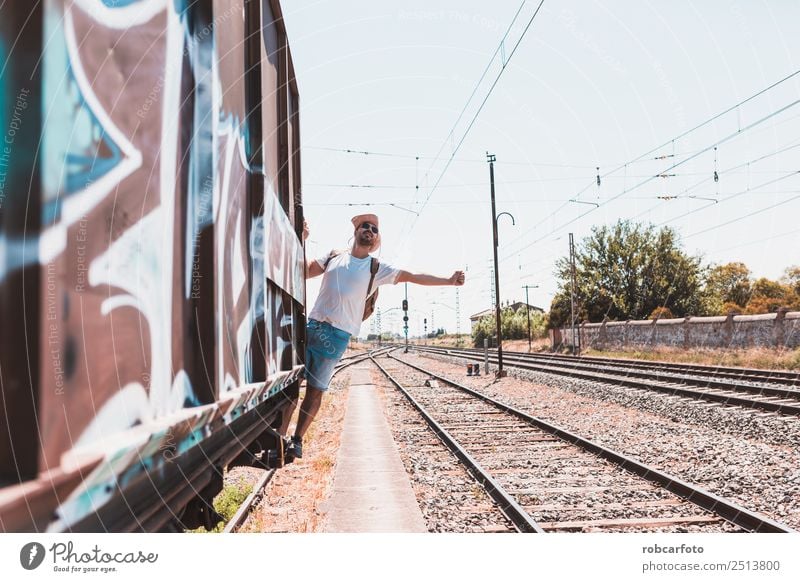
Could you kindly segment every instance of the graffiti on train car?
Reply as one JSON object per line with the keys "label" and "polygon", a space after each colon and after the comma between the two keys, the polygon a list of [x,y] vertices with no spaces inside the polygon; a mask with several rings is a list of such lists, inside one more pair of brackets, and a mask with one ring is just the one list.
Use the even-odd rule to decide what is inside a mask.
{"label": "graffiti on train car", "polygon": [[[45,113],[41,151],[41,224],[38,255],[41,275],[39,341],[41,380],[38,404],[40,473],[65,465],[76,466],[98,455],[106,458],[59,507],[60,529],[110,498],[109,483],[124,484],[142,470],[177,456],[201,440],[211,422],[233,419],[296,381],[301,370],[294,317],[304,302],[303,248],[279,195],[291,200],[294,192],[278,192],[277,165],[263,160],[279,158],[275,151],[252,144],[245,39],[249,27],[275,28],[267,1],[260,22],[247,22],[246,0],[207,0],[205,16],[177,0],[54,0],[43,8],[42,99]],[[276,58],[260,62],[261,69],[273,68],[271,94],[280,88]]]}

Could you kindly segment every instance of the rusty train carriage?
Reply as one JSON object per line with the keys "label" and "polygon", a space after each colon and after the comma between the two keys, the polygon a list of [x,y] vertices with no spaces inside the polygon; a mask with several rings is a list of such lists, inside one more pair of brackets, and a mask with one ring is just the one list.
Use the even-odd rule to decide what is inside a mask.
{"label": "rusty train carriage", "polygon": [[221,468],[276,445],[273,431],[290,399],[297,394],[302,367],[305,292],[299,154],[298,93],[278,0],[48,0],[43,3],[6,3],[0,7],[1,117],[7,143],[0,144],[0,372],[3,400],[0,440],[0,531],[112,531],[169,530],[214,521],[207,504],[221,487]]}

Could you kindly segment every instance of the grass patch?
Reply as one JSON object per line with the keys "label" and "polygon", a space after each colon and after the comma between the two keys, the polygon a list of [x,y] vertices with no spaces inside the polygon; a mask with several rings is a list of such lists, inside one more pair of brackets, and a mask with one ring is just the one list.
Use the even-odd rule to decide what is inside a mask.
{"label": "grass patch", "polygon": [[253,489],[253,485],[244,483],[232,483],[224,486],[223,490],[215,497],[213,503],[214,509],[225,519],[211,530],[207,530],[202,526],[192,531],[192,533],[221,533],[224,529],[226,525],[242,505]]}

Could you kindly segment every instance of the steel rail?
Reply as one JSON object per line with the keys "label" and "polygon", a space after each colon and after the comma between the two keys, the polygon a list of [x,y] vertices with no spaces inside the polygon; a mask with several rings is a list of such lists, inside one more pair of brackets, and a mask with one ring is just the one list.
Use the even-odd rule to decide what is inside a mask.
{"label": "steel rail", "polygon": [[[800,389],[787,388],[741,384],[736,384],[731,381],[705,377],[694,376],[689,373],[667,370],[659,368],[653,369],[646,366],[624,365],[606,361],[588,361],[583,358],[572,358],[560,360],[554,360],[529,354],[521,354],[504,356],[504,360],[528,363],[534,363],[543,362],[555,365],[565,365],[572,368],[579,369],[595,370],[601,368],[612,373],[616,372],[616,367],[628,376],[669,382],[673,381],[708,388],[716,388],[767,396],[796,399],[800,399]],[[463,350],[433,351],[439,348],[430,348],[431,353],[448,353],[452,355],[464,355],[464,357],[476,357],[477,352]],[[755,378],[743,378],[748,381]]]}
{"label": "steel rail", "polygon": [[[672,385],[662,376],[659,380],[637,379],[630,378],[639,374],[631,374],[626,370],[619,373],[624,375],[591,371],[582,371],[578,362],[566,364],[539,364],[519,359],[510,365],[519,369],[556,374],[586,380],[609,383],[642,389],[642,388],[668,394],[738,406],[749,409],[757,409],[789,415],[800,416],[800,404],[790,404],[765,400],[759,400]],[[453,351],[441,352],[414,346],[418,351],[442,354],[482,361],[482,357],[472,353],[460,354]],[[740,390],[740,385],[727,385],[723,388],[734,392],[741,391],[749,392],[754,388],[759,395],[767,395],[766,390],[777,390],[768,388],[752,387],[744,387]],[[800,394],[795,391],[788,396],[782,393],[780,395],[785,398],[798,398]],[[490,355],[490,361],[497,360]],[[681,379],[675,378],[676,382]]]}
{"label": "steel rail", "polygon": [[404,361],[389,353],[388,357],[455,387],[489,404],[553,435],[610,461],[630,472],[656,484],[686,500],[748,531],[778,533],[796,533],[791,528],[767,517],[751,511],[735,503],[625,455],[612,450],[560,427],[526,413],[449,379],[413,364]]}
{"label": "steel rail", "polygon": [[395,348],[394,346],[387,346],[368,351],[367,353],[354,354],[341,359],[339,363],[335,367],[334,375],[338,371],[351,365],[365,360],[370,358],[370,356],[380,355]]}
{"label": "steel rail", "polygon": [[249,514],[252,505],[260,498],[263,491],[276,473],[276,469],[268,469],[257,483],[249,495],[234,515],[224,527],[223,533],[234,533],[244,522]]}
{"label": "steel rail", "polygon": [[[706,365],[676,362],[669,362],[645,360],[638,360],[627,358],[609,358],[597,356],[581,356],[579,359],[598,363],[609,362],[619,366],[644,367],[668,371],[672,370],[725,378],[788,384],[800,384],[800,374],[792,371],[725,366]],[[571,356],[560,354],[528,354],[535,357],[558,359],[575,359]],[[514,355],[529,355],[524,352],[515,352]]]}
{"label": "steel rail", "polygon": [[485,490],[490,497],[496,502],[503,513],[512,523],[517,530],[522,533],[543,533],[544,531],[506,490],[455,440],[427,411],[390,373],[373,358],[371,358],[373,362],[383,373],[401,392],[421,415],[438,437],[465,466],[469,472]]}
{"label": "steel rail", "polygon": [[[562,354],[543,354],[504,350],[504,355],[515,356],[539,360],[550,360],[591,362],[601,364],[611,364],[621,367],[660,369],[666,371],[674,371],[678,373],[690,373],[698,375],[706,375],[719,378],[724,378],[780,384],[800,385],[800,373],[790,371],[753,368],[718,366],[684,363],[643,360],[638,360],[627,358],[613,358],[594,356],[582,356],[578,357]],[[483,354],[483,348],[457,348],[429,347],[429,349],[478,353]]]}

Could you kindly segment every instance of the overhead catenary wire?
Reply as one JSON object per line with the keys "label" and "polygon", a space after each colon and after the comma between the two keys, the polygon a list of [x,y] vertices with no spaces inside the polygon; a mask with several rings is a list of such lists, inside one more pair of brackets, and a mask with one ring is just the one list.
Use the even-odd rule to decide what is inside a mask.
{"label": "overhead catenary wire", "polygon": [[[358,184],[336,183],[305,183],[305,187],[356,189],[372,189],[405,190],[412,191],[416,189],[416,185],[386,184]],[[564,176],[562,177],[541,178],[518,180],[506,180],[497,182],[502,185],[531,184],[540,183],[561,182],[586,179],[586,176]],[[474,183],[452,184],[440,185],[439,188],[451,188],[482,187],[486,185],[483,181]],[[670,174],[667,177],[681,177],[708,176],[708,172],[685,172]],[[639,174],[637,175],[628,175],[627,178],[642,178],[657,177],[666,178],[664,174]],[[743,168],[748,164],[743,164],[726,170],[719,170],[719,175],[736,173],[732,170]],[[768,154],[764,158],[770,157],[796,147],[800,147],[799,143],[784,150]],[[767,171],[751,171],[752,174],[776,173],[781,170],[769,170]],[[625,179],[621,176],[614,176],[609,179]],[[755,163],[760,160],[756,159],[747,163]],[[564,201],[564,198],[560,198],[556,201]],[[704,180],[698,184],[709,180]],[[685,190],[687,191],[694,186]]]}
{"label": "overhead catenary wire", "polygon": [[[526,272],[521,278],[535,277],[553,269],[552,260],[562,252],[552,247],[556,242],[563,239],[563,236],[556,240],[545,242],[550,251],[539,255],[535,261],[525,263],[529,266],[548,263],[540,268]],[[798,199],[800,196],[795,196],[786,200],[780,201],[744,215],[707,228],[683,237],[685,239],[732,224],[783,205]],[[757,240],[745,242],[734,246],[718,250],[722,252],[790,235],[800,232],[800,228]],[[773,191],[762,191],[757,187],[742,192],[757,195],[800,194],[798,188]],[[796,175],[800,175],[800,170],[779,179],[783,180]],[[710,204],[696,209],[698,212],[716,205]],[[486,271],[477,271],[473,276],[479,276]],[[671,220],[655,225],[660,226],[668,224]],[[728,197],[733,198],[741,193],[733,193]],[[727,202],[724,197],[720,202]],[[674,218],[674,221],[684,216]],[[758,186],[768,185],[766,183]]]}
{"label": "overhead catenary wire", "polygon": [[[727,202],[739,196],[746,194],[791,194],[799,191],[795,189],[764,192],[760,192],[760,188],[800,175],[800,171],[794,171],[776,179],[765,182],[757,186],[727,195],[721,195],[720,203]],[[696,232],[684,237],[684,239],[699,234],[737,222],[797,199],[799,197],[794,197],[787,200],[771,205],[724,223],[709,228],[700,232]],[[664,226],[674,221],[716,206],[713,202],[687,212],[681,215],[660,223],[655,226]],[[533,264],[541,263],[551,261],[554,256],[553,252],[539,257]],[[546,266],[536,271],[526,273],[525,277],[538,275],[552,267]]]}
{"label": "overhead catenary wire", "polygon": [[800,174],[800,170],[794,170],[779,177],[762,183],[753,187],[748,187],[740,191],[728,195],[711,203],[689,211],[685,213],[660,223],[656,226],[662,226],[691,215],[711,207],[719,203],[725,203],[746,194],[751,194],[756,193],[762,188],[788,179],[796,176]]}
{"label": "overhead catenary wire", "polygon": [[706,233],[741,221],[746,219],[763,213],[796,200],[800,199],[800,190],[793,191],[796,195],[790,198],[759,209],[755,211],[751,211],[746,214],[703,229],[684,236],[683,239],[688,239],[698,235]]}
{"label": "overhead catenary wire", "polygon": [[716,252],[725,252],[745,247],[767,242],[795,234],[800,235],[800,228],[776,234],[770,236],[755,240],[748,241],[731,246],[721,249],[717,249]]}
{"label": "overhead catenary wire", "polygon": [[[737,164],[719,172],[716,176],[723,175],[727,176],[740,169],[745,168],[749,178],[749,174],[756,174],[761,172],[751,172],[750,168],[752,164],[755,164],[800,147],[800,140],[795,140],[788,145],[767,154],[762,155],[750,160]],[[706,177],[673,196],[662,198],[666,201],[687,198],[699,198],[688,193],[696,190],[700,186],[712,180],[713,176],[705,172]],[[634,220],[638,219],[647,214],[660,207],[660,204],[648,209],[633,217]],[[790,173],[794,171],[777,170],[764,173]],[[720,193],[717,191],[715,195]]]}
{"label": "overhead catenary wire", "polygon": [[[800,147],[800,140],[796,140],[770,153],[760,155],[752,159],[742,162],[720,171],[720,175],[728,175],[733,171],[746,167]],[[775,179],[766,181],[753,187],[735,192],[729,193],[721,192],[720,197],[721,201],[725,202],[740,195],[761,193],[762,188],[787,179],[798,173],[794,170],[789,171],[779,171],[782,175]],[[703,183],[713,179],[708,177],[682,191],[675,196],[669,196],[670,200],[692,199],[692,195],[686,195]],[[694,209],[659,225],[660,226],[714,206],[713,202]],[[642,196],[640,197],[625,197],[631,200],[658,200],[661,196]],[[535,262],[540,262],[551,259],[554,255],[550,254],[541,258]],[[502,257],[501,263],[518,252]],[[766,192],[762,193],[792,193],[791,191]],[[766,172],[770,174],[778,173],[778,170]],[[485,271],[478,271],[476,275],[481,275]],[[641,213],[634,218],[640,217],[646,213]],[[535,242],[542,242],[545,237]],[[645,212],[651,212],[652,208]]]}
{"label": "overhead catenary wire", "polygon": [[[358,202],[332,202],[306,203],[305,206],[312,207],[342,207],[365,206],[389,206],[410,205],[421,204],[408,200],[407,201],[389,202],[362,201]],[[489,206],[491,201],[470,199],[458,199],[429,203],[433,206],[453,206],[474,205]],[[648,196],[633,196],[626,199],[631,200],[648,200],[653,201],[666,199],[671,200],[697,200],[702,198],[694,195],[683,196],[679,195],[650,195]],[[563,198],[545,199],[538,198],[536,199],[506,199],[505,203],[514,205],[527,204],[533,204],[562,202]],[[718,192],[719,200],[725,201],[729,197],[736,196],[742,193],[756,193],[758,189],[765,184],[747,190],[731,192]],[[786,190],[764,192],[767,193],[786,193]],[[780,171],[783,174],[795,172]],[[771,174],[779,172],[767,172]]]}
{"label": "overhead catenary wire", "polygon": [[[798,170],[776,179],[766,182],[748,190],[744,190],[727,195],[721,194],[721,198],[720,203],[724,203],[744,194],[761,195],[769,195],[792,194],[799,192],[796,188],[783,190],[771,191],[761,191],[760,188],[766,186],[800,175],[800,170]],[[695,213],[716,206],[712,203],[693,210],[684,214],[665,221],[654,226],[664,226],[679,219]],[[548,254],[539,257],[537,260],[529,264],[537,264],[551,260],[553,254]],[[760,210],[748,215],[758,214],[762,211]]]}
{"label": "overhead catenary wire", "polygon": [[[781,173],[779,177],[739,191],[728,193],[723,192],[719,193],[719,199],[714,199],[712,204],[704,205],[658,225],[660,226],[714,206],[719,201],[726,202],[733,198],[745,194],[759,194],[790,193],[794,190],[785,191],[761,192],[762,188],[787,179],[797,174],[797,170],[770,170],[762,173],[770,174]],[[800,147],[800,140],[794,140],[776,150],[736,164],[719,172],[720,175],[726,176],[742,168],[748,168],[752,165],[790,151]],[[692,185],[673,196],[653,196],[625,197],[631,200],[655,200],[662,199],[664,204],[677,200],[693,199],[698,200],[710,200],[689,193],[696,190],[699,185],[714,179],[705,172],[706,178]],[[549,254],[545,256],[540,256],[536,263],[550,260],[553,254]],[[655,208],[651,208],[633,218],[637,219]],[[500,262],[514,255],[510,254],[502,258]],[[543,238],[536,242],[543,242]],[[475,275],[481,275],[480,271]],[[532,274],[538,274],[540,271]]]}
{"label": "overhead catenary wire", "polygon": [[[301,150],[309,150],[326,151],[345,154],[359,155],[367,157],[385,157],[402,159],[425,160],[435,160],[434,156],[417,155],[412,153],[405,153],[372,151],[354,148],[341,148],[326,146],[316,146],[302,145]],[[495,161],[495,165],[508,166],[547,167],[570,169],[596,169],[596,164],[590,163],[570,163],[543,161],[524,161],[499,159]],[[647,157],[640,159],[623,162],[615,162],[603,161],[602,166],[625,166],[640,163],[645,163],[692,155],[698,151],[694,150]],[[485,158],[465,158],[454,156],[453,163],[463,163],[486,164]],[[614,171],[601,175],[602,179],[615,178],[610,175]],[[784,121],[788,122],[800,118],[800,115],[795,115]],[[585,177],[586,180],[596,179],[594,175]]]}
{"label": "overhead catenary wire", "polygon": [[[302,149],[335,152],[339,153],[378,157],[386,157],[402,159],[429,160],[439,160],[434,156],[429,156],[401,153],[382,152],[362,150],[347,148],[340,148],[316,146],[302,146]],[[535,166],[574,169],[593,169],[595,166],[591,164],[563,163],[546,161],[519,161],[499,160],[495,163],[502,165]],[[486,164],[486,159],[470,158],[461,158],[454,155],[452,161],[456,163],[473,163]]]}
{"label": "overhead catenary wire", "polygon": [[[500,42],[494,52],[491,56],[485,68],[475,85],[471,93],[445,139],[440,146],[429,167],[424,176],[423,181],[427,180],[427,178],[442,152],[449,139],[451,139],[458,125],[465,113],[468,107],[494,62],[497,55],[504,43],[526,3],[528,0],[523,0],[513,17]],[[451,159],[455,156],[455,151],[451,155]]]}
{"label": "overhead catenary wire", "polygon": [[[679,140],[704,127],[731,112],[736,111],[742,106],[800,74],[800,68],[777,81],[709,118],[625,163],[618,166],[606,173],[598,176],[603,179],[621,170],[626,170],[627,166],[640,161],[651,156],[660,150],[670,145],[674,146],[675,141]],[[551,213],[508,243],[512,245],[532,232],[541,225],[557,214],[573,200],[577,199],[596,184],[594,179],[583,188]],[[671,166],[660,173],[665,173],[706,152],[710,148],[704,148],[685,157],[682,161]],[[740,134],[769,118],[770,117],[744,128],[739,127],[732,137]],[[797,101],[774,113],[777,114],[797,104]],[[667,154],[659,157],[673,159],[676,155],[673,150],[672,154]],[[581,215],[572,221],[568,222],[565,226],[584,216],[588,212]],[[644,184],[638,184],[629,190],[637,188]],[[719,145],[724,142],[719,142],[714,145]],[[618,199],[619,195],[611,199]],[[623,193],[629,189],[624,189]],[[530,245],[535,244],[538,240]]]}
{"label": "overhead catenary wire", "polygon": [[[451,155],[427,196],[419,212],[421,214],[450,166],[453,158],[460,148],[484,107],[505,70],[540,11],[545,0],[540,0],[539,4],[528,22],[510,53],[504,60],[500,70],[484,98],[457,144],[452,150]],[[506,37],[510,31],[519,13],[518,11],[502,40],[498,48],[493,55],[489,65],[493,62],[495,57],[505,41]],[[409,233],[413,231],[419,217],[419,214],[414,220],[409,229]],[[458,120],[447,137],[451,137],[458,122],[463,115],[463,111]],[[464,109],[465,110],[475,93],[474,90]],[[521,10],[526,2],[524,0],[520,9]],[[486,75],[485,71],[481,79]],[[444,143],[440,150],[443,149]]]}
{"label": "overhead catenary wire", "polygon": [[[757,126],[787,110],[800,104],[800,98],[763,117],[745,127],[727,135],[723,138],[715,142],[696,153],[678,162],[663,170],[664,173],[682,165],[717,146],[722,144],[742,134],[752,128]],[[572,224],[578,220],[626,194],[637,189],[655,179],[655,175],[638,183],[634,186],[624,190],[612,197],[605,200],[600,204],[575,217],[553,229],[545,235],[522,247],[514,250],[513,254],[517,253],[530,247],[551,235]],[[513,255],[506,255],[501,261],[506,259]]]}

